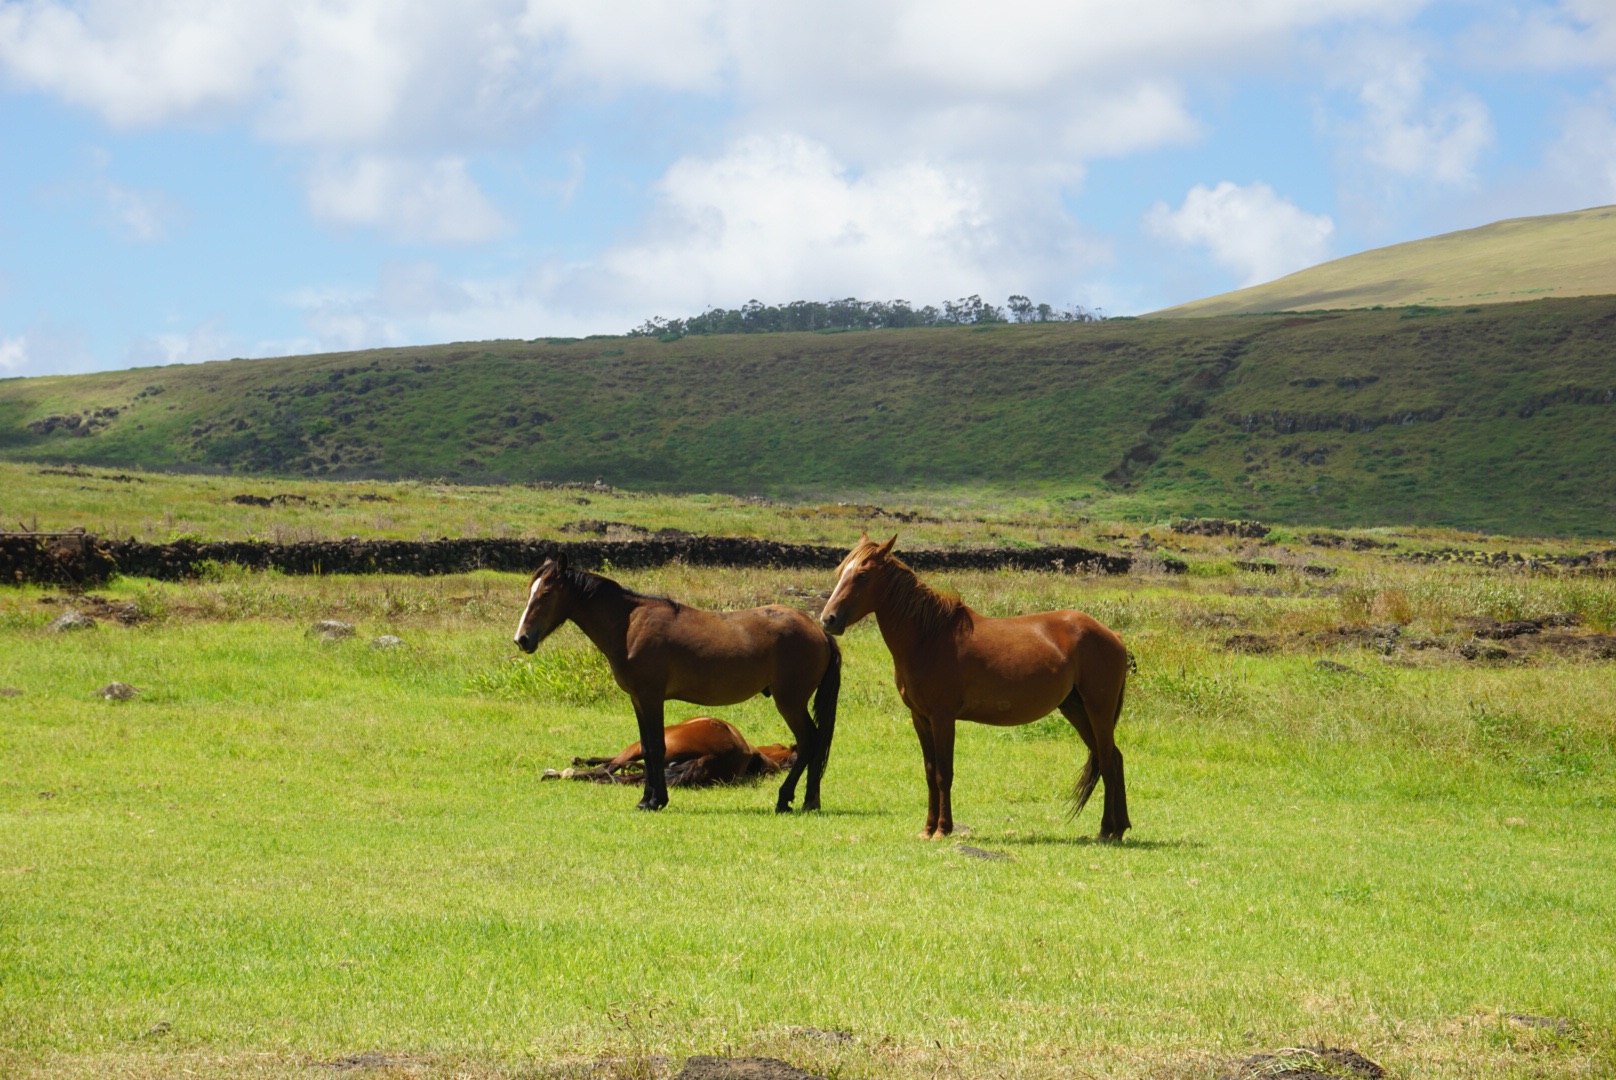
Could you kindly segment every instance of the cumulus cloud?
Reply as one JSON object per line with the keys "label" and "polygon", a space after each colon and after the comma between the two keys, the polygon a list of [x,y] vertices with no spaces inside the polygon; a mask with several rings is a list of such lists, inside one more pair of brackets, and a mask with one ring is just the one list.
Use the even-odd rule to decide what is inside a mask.
{"label": "cumulus cloud", "polygon": [[0,369],[9,373],[20,371],[28,362],[28,342],[25,334],[14,337],[0,338]]}
{"label": "cumulus cloud", "polygon": [[1327,259],[1335,224],[1328,215],[1308,213],[1277,194],[1268,184],[1258,182],[1242,187],[1226,180],[1213,188],[1197,185],[1189,191],[1182,206],[1175,211],[1162,201],[1155,204],[1145,214],[1143,224],[1147,235],[1185,247],[1205,247],[1215,262],[1236,274],[1242,287],[1266,282]]}
{"label": "cumulus cloud", "polygon": [[240,341],[219,323],[210,321],[187,332],[168,332],[137,339],[130,348],[128,362],[133,366],[144,366],[207,362],[239,356],[243,352]]}
{"label": "cumulus cloud", "polygon": [[324,161],[312,170],[308,183],[309,206],[317,218],[340,226],[378,226],[402,241],[459,244],[483,242],[506,234],[511,226],[477,186],[462,158],[443,158],[428,162],[366,154],[347,161]]}
{"label": "cumulus cloud", "polygon": [[962,175],[916,160],[855,175],[823,145],[797,135],[745,137],[717,158],[687,158],[675,164],[657,185],[657,203],[644,237],[607,252],[597,273],[580,276],[605,292],[655,296],[663,305],[687,309],[744,295],[780,300],[842,292],[868,296],[949,296],[986,287],[1010,254],[998,249],[993,208],[985,190]]}
{"label": "cumulus cloud", "polygon": [[1357,134],[1363,154],[1369,161],[1393,174],[1457,185],[1471,181],[1480,154],[1493,144],[1494,133],[1489,110],[1477,95],[1460,92],[1434,103],[1426,100],[1425,85],[1430,74],[1423,58],[1407,53],[1382,57],[1362,83],[1358,95],[1364,110]]}

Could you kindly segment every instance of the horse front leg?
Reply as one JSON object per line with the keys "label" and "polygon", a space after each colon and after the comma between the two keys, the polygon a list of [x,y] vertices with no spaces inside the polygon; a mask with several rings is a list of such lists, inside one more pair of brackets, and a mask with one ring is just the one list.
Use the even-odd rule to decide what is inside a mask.
{"label": "horse front leg", "polygon": [[805,812],[820,810],[820,780],[823,770],[823,758],[818,744],[819,734],[805,703],[790,707],[777,696],[776,701],[777,707],[797,741],[797,755],[780,789],[776,810],[780,813],[790,812],[798,779],[806,771],[807,780],[802,808]]}
{"label": "horse front leg", "polygon": [[636,718],[639,726],[640,743],[645,769],[643,793],[637,809],[648,811],[658,811],[668,804],[665,768],[664,702],[660,698],[635,703]]}
{"label": "horse front leg", "polygon": [[928,809],[925,825],[920,835],[924,838],[932,838],[937,832],[940,809],[940,799],[937,781],[936,758],[932,727],[929,720],[912,711],[912,723],[920,743],[928,792]]}
{"label": "horse front leg", "polygon": [[951,793],[956,723],[954,717],[941,717],[933,716],[931,720],[932,741],[934,746],[937,801],[939,808],[935,836],[947,837],[954,829],[951,805]]}

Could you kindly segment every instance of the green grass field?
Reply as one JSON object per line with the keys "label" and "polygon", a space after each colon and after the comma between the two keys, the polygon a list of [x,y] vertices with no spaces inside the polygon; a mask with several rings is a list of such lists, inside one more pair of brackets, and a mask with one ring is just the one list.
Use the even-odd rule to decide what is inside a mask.
{"label": "green grass field", "polygon": [[[1616,515],[1608,463],[1616,457],[1616,389],[1609,364],[1616,338],[1615,299],[1604,297],[1479,306],[1293,315],[684,338],[502,341],[0,381],[0,460],[25,464],[234,474],[245,491],[260,477],[605,483],[634,490],[890,503],[950,497],[997,502],[1005,490],[1063,503],[1068,517],[1140,521],[1188,513],[1343,527],[1416,525],[1553,536],[1605,535]],[[51,509],[5,491],[0,500],[6,519]]]}
{"label": "green grass field", "polygon": [[[1453,652],[1477,620],[1575,614],[1578,635],[1616,630],[1616,581],[1402,565],[1372,554],[1339,555],[1336,579],[1236,571],[1234,543],[1199,538],[1189,575],[1112,578],[1003,573],[936,577],[990,614],[1079,605],[1121,631],[1138,660],[1122,725],[1136,829],[1120,847],[1094,844],[1098,808],[1065,818],[1082,744],[1056,722],[1004,732],[963,725],[955,799],[969,844],[1003,859],[914,838],[925,809],[919,756],[873,625],[846,636],[846,682],[823,814],[774,816],[772,786],[675,793],[664,814],[636,813],[637,791],[539,779],[543,770],[632,740],[630,712],[579,635],[568,627],[529,661],[511,655],[522,577],[296,578],[223,570],[195,584],[119,580],[100,594],[134,602],[145,621],[56,636],[42,628],[63,607],[32,586],[0,590],[0,688],[0,781],[0,1074],[19,1076],[667,1076],[687,1053],[763,1053],[834,1077],[1201,1077],[1253,1052],[1317,1043],[1356,1047],[1403,1077],[1597,1077],[1616,1069],[1616,663],[1509,643],[1511,660],[1466,662]],[[713,606],[813,601],[831,582],[813,573],[671,568],[627,577],[634,586]],[[757,742],[783,739],[786,728],[764,700],[720,711]],[[1389,623],[1438,645],[1383,653],[1350,632]],[[304,631],[328,616],[358,624],[352,640],[322,643]],[[133,702],[105,702],[94,690],[114,679],[142,689]],[[1280,643],[1262,656],[1230,651],[1234,633]],[[366,1053],[375,1069],[316,1069]],[[1567,1022],[1547,1029],[1508,1020],[1515,1012]],[[384,632],[408,644],[386,652],[367,643]]]}
{"label": "green grass field", "polygon": [[1312,267],[1267,283],[1183,304],[1155,313],[1167,317],[1228,315],[1261,312],[1427,305],[1454,306],[1505,303],[1544,297],[1612,295],[1616,286],[1616,206],[1603,206],[1573,212],[1504,220],[1480,227],[1371,250]]}

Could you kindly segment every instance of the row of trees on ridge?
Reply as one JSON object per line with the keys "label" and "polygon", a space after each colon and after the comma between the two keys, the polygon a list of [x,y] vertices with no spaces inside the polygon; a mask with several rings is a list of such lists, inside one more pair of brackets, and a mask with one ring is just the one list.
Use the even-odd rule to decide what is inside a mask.
{"label": "row of trees on ridge", "polygon": [[825,301],[797,301],[780,305],[766,305],[755,299],[736,309],[714,308],[685,319],[652,318],[629,332],[630,336],[653,336],[665,338],[701,335],[951,326],[1016,322],[1093,322],[1104,317],[1079,306],[1058,309],[1046,303],[1035,304],[1025,295],[1011,295],[1003,307],[992,305],[976,295],[944,302],[941,308],[929,305],[914,309],[907,301],[863,301],[853,298]]}

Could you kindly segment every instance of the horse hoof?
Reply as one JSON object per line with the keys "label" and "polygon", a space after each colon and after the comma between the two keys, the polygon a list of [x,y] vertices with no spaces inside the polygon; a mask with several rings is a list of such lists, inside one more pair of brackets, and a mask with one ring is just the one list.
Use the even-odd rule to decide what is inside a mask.
{"label": "horse hoof", "polygon": [[778,814],[790,814],[792,811],[792,807],[790,803],[781,802],[776,805],[775,812]]}
{"label": "horse hoof", "polygon": [[813,802],[805,802],[801,808],[803,812],[818,812],[821,808],[820,804],[817,800]]}
{"label": "horse hoof", "polygon": [[658,802],[643,800],[637,804],[637,809],[642,811],[651,812],[659,811],[667,805],[666,802]]}

